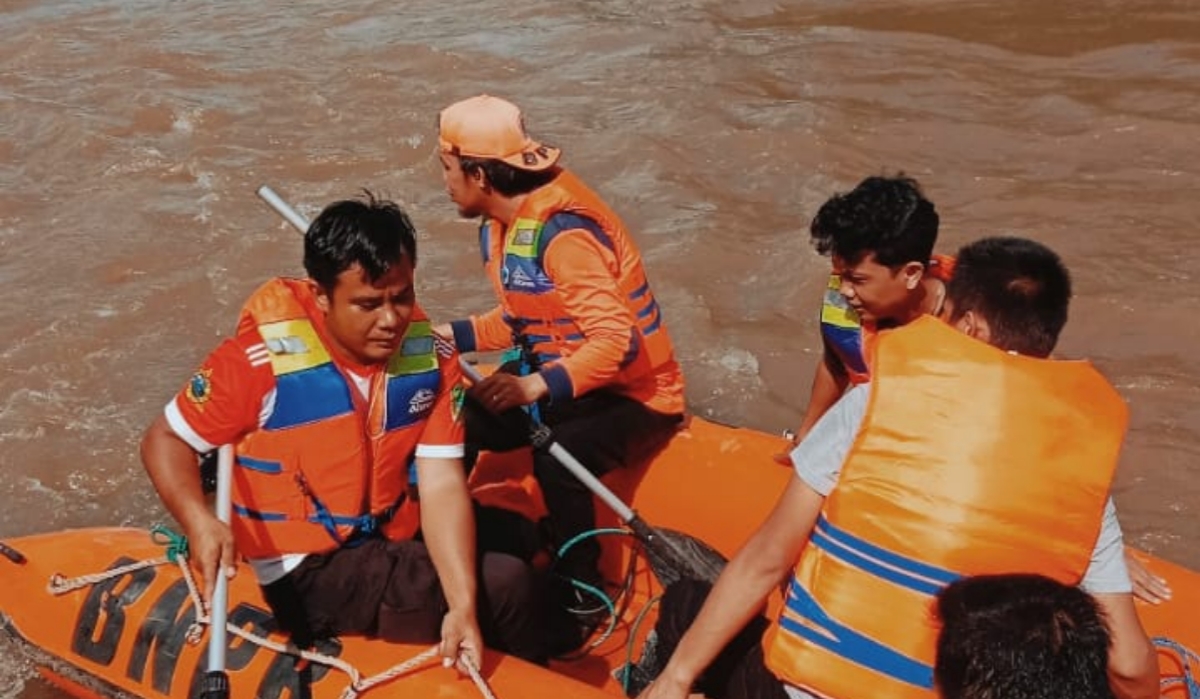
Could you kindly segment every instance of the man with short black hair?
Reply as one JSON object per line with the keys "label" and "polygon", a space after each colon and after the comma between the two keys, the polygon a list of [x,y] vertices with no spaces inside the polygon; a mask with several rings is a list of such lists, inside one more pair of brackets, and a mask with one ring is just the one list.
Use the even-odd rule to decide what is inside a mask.
{"label": "man with short black hair", "polygon": [[1077,587],[1066,585],[1041,575],[1011,574],[968,577],[950,584],[937,596],[937,612],[941,625],[934,668],[935,682],[941,699],[1114,699],[1107,672],[1110,637],[1102,612],[1093,598]]}
{"label": "man with short black hair", "polygon": [[[218,574],[232,575],[237,553],[246,557],[279,624],[302,647],[329,636],[357,633],[410,644],[441,641],[441,654],[452,662],[465,653],[478,668],[484,639],[500,649],[538,663],[549,659],[536,579],[524,561],[493,552],[476,557],[474,521],[462,463],[461,376],[455,352],[434,338],[429,322],[415,298],[416,238],[411,220],[396,204],[367,195],[365,200],[338,201],[325,208],[306,231],[304,247],[306,279],[276,278],[262,285],[243,306],[234,336],[216,348],[146,432],[141,445],[142,462],[165,505],[184,530],[210,596]],[[204,498],[195,456],[224,444],[235,444],[232,525],[220,523]]]}
{"label": "man with short black hair", "polygon": [[[932,253],[938,236],[940,218],[933,203],[924,194],[916,180],[903,175],[867,177],[849,192],[836,194],[823,203],[810,224],[810,241],[820,254],[830,256],[833,268],[824,296],[820,317],[823,356],[816,368],[807,408],[791,440],[794,447],[849,387],[868,382],[870,346],[878,330],[899,327],[925,314],[938,315],[945,295],[945,284],[953,274],[954,258]],[[779,462],[788,463],[787,453],[776,456]]]}

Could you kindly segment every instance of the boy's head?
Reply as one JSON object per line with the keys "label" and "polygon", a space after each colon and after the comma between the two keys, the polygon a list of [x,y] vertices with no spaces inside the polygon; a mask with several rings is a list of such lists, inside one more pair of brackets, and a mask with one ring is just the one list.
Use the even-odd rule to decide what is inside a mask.
{"label": "boy's head", "polygon": [[871,177],[864,180],[850,192],[834,196],[822,205],[810,225],[811,241],[821,254],[831,256],[835,273],[841,276],[841,292],[863,320],[872,322],[911,315],[915,294],[931,256],[937,238],[939,218],[934,206],[922,193],[916,181],[901,174],[894,177]]}
{"label": "boy's head", "polygon": [[1030,239],[1011,237],[992,237],[978,240],[963,247],[958,253],[953,278],[947,283],[947,297],[943,315],[949,323],[970,335],[1002,349],[1033,357],[1046,357],[1050,355],[1067,320],[1071,289],[1070,276],[1058,255],[1044,245]]}
{"label": "boy's head", "polygon": [[1015,574],[967,577],[948,586],[937,598],[937,611],[943,625],[938,640],[934,674],[941,699],[1113,699],[1107,675],[1109,636],[1101,611],[1094,600],[1082,591],[1039,575]]}

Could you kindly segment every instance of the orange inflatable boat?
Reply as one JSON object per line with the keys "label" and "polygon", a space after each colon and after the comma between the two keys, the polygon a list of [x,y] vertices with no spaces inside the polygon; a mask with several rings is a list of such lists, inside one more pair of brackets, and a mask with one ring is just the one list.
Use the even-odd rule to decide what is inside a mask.
{"label": "orange inflatable boat", "polygon": [[[43,676],[74,695],[90,699],[98,697],[189,697],[205,666],[208,628],[195,625],[195,600],[180,565],[164,561],[164,547],[143,529],[76,529],[8,540],[9,551],[0,560],[0,622],[7,633],[20,641]],[[606,481],[617,493],[631,497],[634,508],[652,525],[685,531],[730,556],[771,507],[791,472],[770,458],[782,445],[777,437],[693,419],[649,468]],[[480,687],[442,666],[425,649],[351,637],[323,643],[317,649],[323,657],[297,667],[292,657],[232,634],[226,656],[233,697],[258,699],[432,697],[452,699],[480,696]],[[542,668],[491,652],[481,671],[496,698],[551,699],[622,696],[621,669],[640,654],[640,643],[654,619],[652,599],[660,590],[632,537],[605,537],[605,568],[625,585],[617,601],[618,621],[593,641],[593,647],[580,657]],[[1169,579],[1175,598],[1159,606],[1138,605],[1150,635],[1166,637],[1186,648],[1200,648],[1200,574],[1146,555],[1148,567]],[[527,511],[539,509],[536,488],[528,471],[528,454],[484,455],[471,479],[477,497]],[[251,575],[242,574],[230,586],[229,624],[243,634],[282,644]],[[1165,647],[1159,655],[1164,678],[1179,678],[1185,669],[1180,655]],[[1180,699],[1188,696],[1183,681],[1175,681],[1165,695]],[[597,502],[602,526],[617,527],[616,518]]]}

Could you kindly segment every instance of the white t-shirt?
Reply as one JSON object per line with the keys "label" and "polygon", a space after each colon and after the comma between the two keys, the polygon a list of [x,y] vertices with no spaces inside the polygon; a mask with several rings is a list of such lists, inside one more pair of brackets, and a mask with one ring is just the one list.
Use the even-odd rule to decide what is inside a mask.
{"label": "white t-shirt", "polygon": [[[870,392],[869,384],[854,386],[820,418],[802,442],[790,453],[798,478],[826,498],[838,482],[842,466],[864,418]],[[1106,502],[1101,527],[1089,565],[1079,586],[1090,594],[1116,594],[1133,592],[1125,560],[1123,536],[1111,496]],[[797,687],[784,685],[791,699],[816,699],[813,695]]]}

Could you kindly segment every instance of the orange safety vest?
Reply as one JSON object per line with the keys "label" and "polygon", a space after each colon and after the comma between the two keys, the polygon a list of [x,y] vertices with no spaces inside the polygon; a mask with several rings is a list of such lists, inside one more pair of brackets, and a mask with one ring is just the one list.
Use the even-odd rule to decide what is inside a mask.
{"label": "orange safety vest", "polygon": [[[566,309],[562,298],[544,268],[544,253],[555,236],[567,230],[585,229],[602,245],[612,250],[617,260],[616,283],[622,298],[637,321],[629,339],[629,349],[612,384],[619,390],[675,363],[673,347],[639,255],[619,217],[573,174],[564,170],[551,182],[527,195],[505,237],[501,264],[495,269],[488,263],[498,289],[506,321],[512,329],[514,345],[522,349],[525,360],[535,369],[573,353],[586,341],[582,331]],[[480,231],[481,248],[487,265],[492,236],[504,233],[502,224],[492,219],[484,219]]]}
{"label": "orange safety vest", "polygon": [[254,327],[265,343],[275,377],[275,401],[270,415],[259,429],[245,436],[237,445],[232,494],[234,533],[240,552],[250,558],[332,550],[355,536],[379,532],[393,540],[412,538],[419,526],[419,511],[415,498],[408,498],[409,475],[421,429],[434,404],[441,378],[430,322],[418,307],[399,350],[372,379],[369,405],[332,357],[322,333],[311,320],[317,313],[309,287],[301,280],[275,279],[257,290],[243,308],[239,328]]}
{"label": "orange safety vest", "polygon": [[934,616],[934,594],[964,574],[1040,573],[1066,584],[1078,584],[1089,565],[1127,422],[1127,408],[1112,386],[1089,363],[1035,359],[1011,354],[972,339],[928,316],[900,328],[880,333],[873,358],[874,376],[866,415],[834,489],[795,568],[784,607],[766,639],[767,664],[781,680],[833,699],[867,695],[880,699],[934,699],[932,665],[938,626]]}
{"label": "orange safety vest", "polygon": [[[846,371],[851,384],[856,385],[869,382],[870,374],[867,359],[877,331],[873,324],[863,326],[857,314],[840,292],[841,282],[840,275],[833,273],[829,279],[820,314],[821,333],[826,343],[838,357]],[[949,282],[954,273],[955,257],[936,254],[926,267],[926,272],[944,283]]]}

